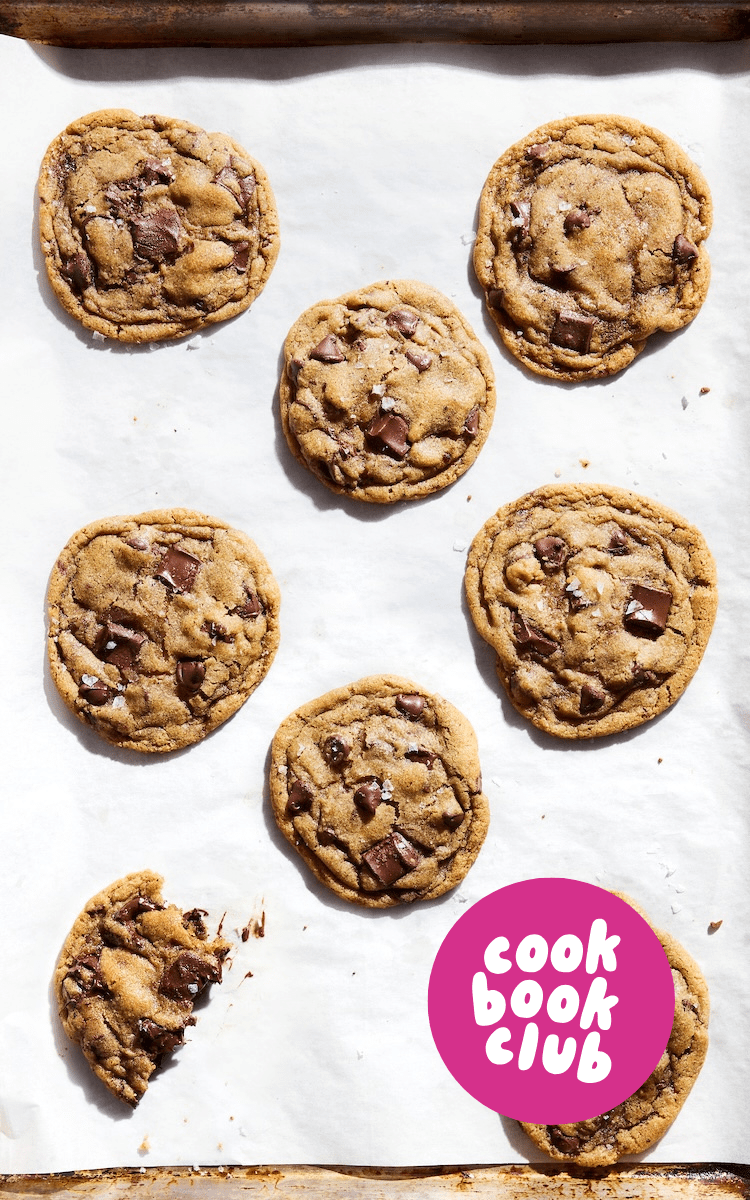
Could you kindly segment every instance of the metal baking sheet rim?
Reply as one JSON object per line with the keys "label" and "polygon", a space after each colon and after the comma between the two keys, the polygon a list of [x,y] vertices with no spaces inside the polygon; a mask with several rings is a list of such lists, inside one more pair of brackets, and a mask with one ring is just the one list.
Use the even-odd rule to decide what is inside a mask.
{"label": "metal baking sheet rim", "polygon": [[750,0],[728,4],[718,0],[694,0],[693,4],[671,0],[632,0],[614,4],[596,0],[476,0],[350,0],[344,3],[320,0],[110,0],[104,5],[99,0],[0,0],[0,33],[45,44],[84,48],[195,46],[295,46],[411,42],[461,42],[495,44],[586,43],[657,41],[723,41],[750,38]]}
{"label": "metal baking sheet rim", "polygon": [[324,1200],[446,1200],[450,1196],[475,1196],[477,1200],[567,1200],[585,1190],[591,1200],[746,1200],[750,1195],[750,1167],[737,1164],[699,1164],[674,1166],[658,1165],[604,1168],[596,1170],[530,1165],[409,1168],[312,1167],[259,1166],[119,1168],[39,1175],[0,1175],[0,1195],[4,1198],[89,1197],[93,1200],[108,1200],[135,1189],[146,1190],[150,1200],[176,1200],[189,1195],[193,1200],[212,1199],[221,1188],[222,1198],[273,1194],[275,1200],[289,1200],[303,1189],[309,1198],[319,1195]]}

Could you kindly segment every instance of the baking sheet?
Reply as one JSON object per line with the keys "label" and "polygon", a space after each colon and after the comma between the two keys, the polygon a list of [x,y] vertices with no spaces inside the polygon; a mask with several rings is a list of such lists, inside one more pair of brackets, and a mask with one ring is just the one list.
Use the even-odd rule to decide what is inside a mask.
{"label": "baking sheet", "polygon": [[[42,1172],[110,1166],[278,1162],[391,1164],[523,1162],[538,1156],[514,1125],[473,1101],[447,1073],[431,1041],[426,1010],[427,978],[440,941],[467,906],[503,884],[534,876],[566,875],[626,891],[685,945],[703,967],[713,999],[709,1060],[680,1116],[647,1162],[747,1161],[749,900],[746,598],[750,563],[743,544],[748,503],[746,132],[750,118],[746,45],[587,48],[397,47],[272,50],[73,51],[46,49],[0,38],[0,89],[5,121],[0,351],[4,382],[3,666],[4,791],[0,862],[5,887],[0,1008],[0,1172]],[[676,336],[660,338],[621,376],[588,385],[560,385],[527,375],[500,349],[469,266],[478,195],[491,164],[508,144],[559,113],[619,111],[653,124],[680,142],[706,172],[716,204],[712,290],[696,322]],[[675,508],[701,528],[717,559],[722,601],[702,668],[677,706],[638,731],[578,747],[534,733],[501,697],[490,649],[474,635],[462,597],[464,551],[497,506],[555,479],[597,481],[632,488]],[[261,545],[282,588],[282,644],[270,675],[236,717],[203,743],[168,758],[141,757],[110,748],[67,713],[44,669],[44,592],[55,555],[76,528],[101,516],[171,505],[195,507],[242,527]],[[234,136],[267,167],[279,206],[283,250],[265,291],[246,315],[184,341],[142,349],[99,343],[64,315],[49,292],[36,242],[35,181],[47,143],[73,118],[111,105],[175,115]],[[455,702],[475,725],[493,818],[485,848],[462,886],[437,902],[390,912],[365,912],[327,894],[280,838],[269,815],[264,780],[268,747],[279,721],[301,703],[351,679],[383,670],[400,673]],[[422,279],[453,297],[493,357],[499,392],[494,428],[474,468],[450,489],[424,502],[372,509],[338,500],[291,460],[279,429],[275,397],[283,337],[309,304],[389,276]],[[49,982],[61,943],[86,898],[120,875],[146,867],[162,872],[169,901],[206,908],[236,942],[231,970],[200,1011],[198,1024],[134,1112],[109,1096],[56,1026]],[[264,938],[239,933],[265,914]]]}

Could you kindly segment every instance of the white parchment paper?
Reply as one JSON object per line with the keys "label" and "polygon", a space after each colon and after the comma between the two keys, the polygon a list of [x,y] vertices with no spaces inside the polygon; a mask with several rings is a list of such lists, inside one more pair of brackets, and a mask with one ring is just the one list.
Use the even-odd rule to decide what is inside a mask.
{"label": "white parchment paper", "polygon": [[[750,931],[748,868],[748,468],[750,101],[747,45],[591,47],[362,47],[301,50],[67,51],[0,42],[2,134],[0,357],[2,368],[2,738],[0,1013],[0,1171],[49,1171],[106,1166],[277,1162],[375,1164],[504,1163],[540,1158],[513,1124],[475,1102],[447,1073],[431,1040],[426,1003],[428,974],[441,940],[466,906],[515,879],[561,874],[628,892],[699,960],[712,992],[711,1048],[704,1070],[676,1123],[646,1160],[748,1162]],[[704,310],[685,332],[655,341],[625,373],[598,383],[568,387],[528,375],[506,355],[486,318],[470,265],[478,195],[493,161],[512,142],[560,113],[626,113],[666,131],[701,165],[714,191],[713,282]],[[683,699],[662,717],[624,736],[576,746],[537,734],[509,708],[494,674],[493,652],[473,633],[461,592],[466,547],[498,506],[555,479],[597,481],[631,488],[675,508],[702,529],[717,559],[722,603],[705,659]],[[102,516],[175,505],[197,508],[245,529],[262,547],[282,588],[282,645],[270,675],[236,717],[202,744],[164,759],[111,749],[68,714],[45,672],[44,595],[55,556],[75,529]],[[49,290],[37,245],[35,178],[47,144],[68,122],[93,109],[118,106],[178,116],[234,137],[265,165],[277,195],[282,251],[266,290],[247,314],[188,340],[144,349],[99,343],[63,313]],[[337,900],[318,884],[278,834],[269,815],[264,781],[268,748],[278,723],[296,706],[353,678],[395,671],[455,702],[475,725],[493,818],[485,848],[462,886],[437,902],[390,912],[366,912]],[[279,429],[276,393],[281,346],[292,321],[311,303],[390,276],[425,280],[453,297],[489,350],[497,374],[498,408],[493,431],[474,468],[450,489],[422,502],[375,509],[338,500],[291,460]],[[117,877],[146,866],[164,874],[167,899],[206,909],[238,943],[224,985],[214,988],[186,1045],[156,1077],[136,1112],[111,1098],[58,1028],[49,984],[60,945],[87,898]],[[241,942],[238,931],[264,914],[266,936]]]}

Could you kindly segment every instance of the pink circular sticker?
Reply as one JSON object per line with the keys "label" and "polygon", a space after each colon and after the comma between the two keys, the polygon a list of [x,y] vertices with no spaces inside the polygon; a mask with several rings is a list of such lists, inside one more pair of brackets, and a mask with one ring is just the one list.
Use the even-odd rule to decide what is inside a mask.
{"label": "pink circular sticker", "polygon": [[629,904],[600,887],[563,878],[540,878],[509,885],[476,902],[452,927],[439,949],[431,973],[428,999],[430,1024],[436,1047],[449,1071],[467,1092],[492,1110],[509,1117],[535,1124],[563,1124],[586,1120],[605,1113],[637,1091],[657,1065],[670,1036],[674,1016],[675,994],[671,970],[661,943],[645,920]]}

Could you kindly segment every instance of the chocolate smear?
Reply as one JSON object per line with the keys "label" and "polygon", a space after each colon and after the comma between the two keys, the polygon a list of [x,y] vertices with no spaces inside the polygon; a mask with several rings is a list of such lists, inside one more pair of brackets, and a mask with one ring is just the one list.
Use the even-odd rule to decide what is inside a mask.
{"label": "chocolate smear", "polygon": [[539,143],[528,146],[525,152],[527,158],[537,162],[543,160],[548,154],[551,148],[550,143]]}

